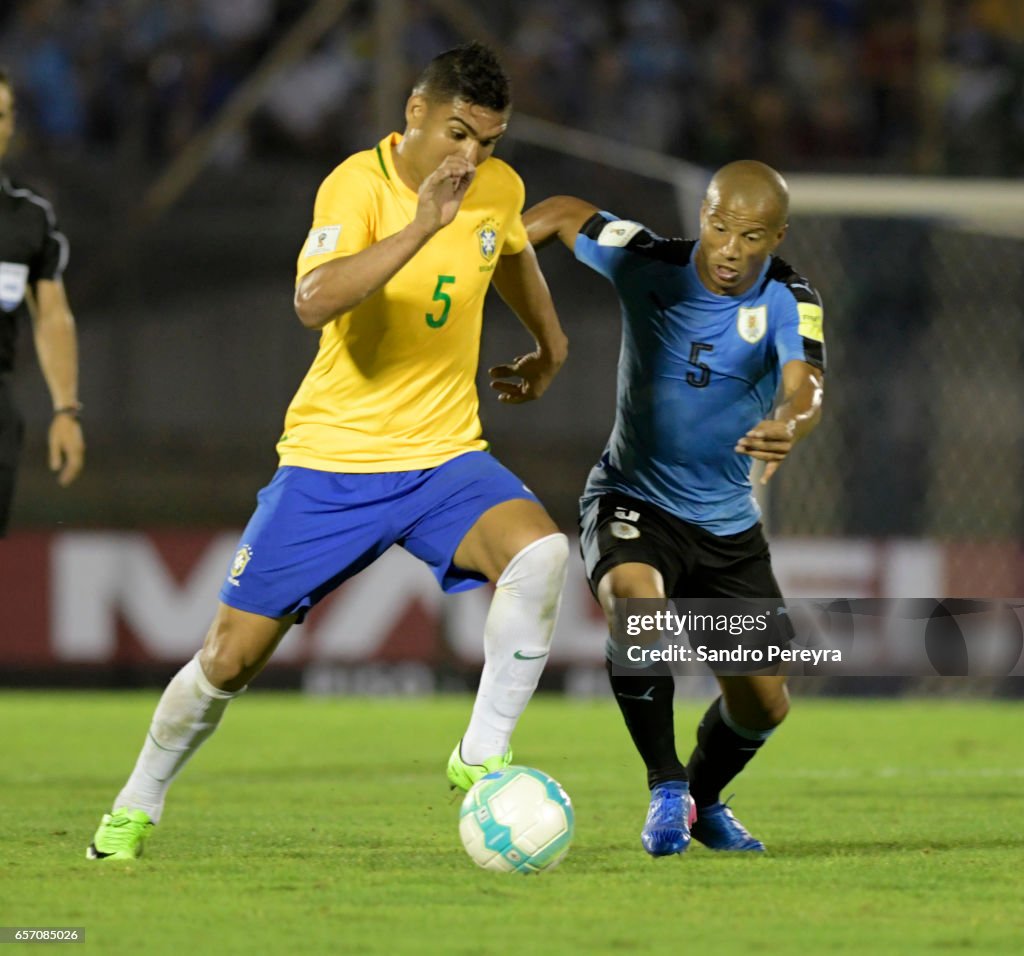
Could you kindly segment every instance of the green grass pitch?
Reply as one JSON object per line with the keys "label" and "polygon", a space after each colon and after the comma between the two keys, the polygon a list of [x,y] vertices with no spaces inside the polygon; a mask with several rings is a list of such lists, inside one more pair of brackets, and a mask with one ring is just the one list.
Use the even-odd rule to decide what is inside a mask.
{"label": "green grass pitch", "polygon": [[[574,800],[578,820],[575,844],[560,869],[533,878],[484,872],[473,866],[458,843],[457,804],[449,802],[444,777],[445,761],[469,714],[469,697],[404,700],[306,698],[254,691],[232,705],[218,733],[179,778],[143,859],[133,864],[90,863],[83,856],[96,823],[131,767],[157,694],[0,693],[3,763],[0,772],[0,926],[85,926],[84,950],[105,954],[360,953],[673,953],[1019,953],[1024,935],[1024,839],[1021,828],[1024,751],[1020,705],[1004,702],[838,701],[798,698],[789,720],[735,785],[737,814],[770,848],[767,857],[721,856],[694,845],[685,856],[652,861],[638,844],[647,801],[642,772],[613,704],[537,697],[515,735],[516,761],[539,767],[560,780]],[[702,704],[678,706],[680,749],[687,753]]]}

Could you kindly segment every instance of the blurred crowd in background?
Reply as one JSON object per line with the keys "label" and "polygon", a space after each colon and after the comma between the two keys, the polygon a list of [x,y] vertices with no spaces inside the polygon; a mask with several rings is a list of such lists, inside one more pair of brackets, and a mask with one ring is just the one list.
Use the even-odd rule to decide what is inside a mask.
{"label": "blurred crowd in background", "polygon": [[[784,168],[989,175],[1017,175],[1024,165],[1024,3],[1017,0],[495,0],[471,9],[504,44],[519,110],[710,165],[749,154]],[[0,5],[0,59],[18,83],[21,148],[44,152],[105,151],[127,161],[162,164],[212,116],[292,24],[311,6],[312,0],[4,0]],[[379,134],[373,114],[376,3],[353,2],[342,23],[275,83],[269,100],[222,156],[225,164],[301,150],[311,155],[342,155]],[[407,87],[429,54],[463,39],[430,3],[407,0],[399,33]]]}
{"label": "blurred crowd in background", "polygon": [[[487,0],[0,0],[0,60],[16,81],[20,131],[4,169],[53,199],[73,251],[67,281],[79,328],[89,465],[71,493],[56,496],[44,463],[49,400],[33,362],[25,320],[15,381],[29,425],[16,513],[20,527],[240,524],[251,514],[253,494],[271,475],[282,413],[309,363],[316,339],[295,320],[292,302],[295,257],[307,234],[315,189],[335,163],[401,125],[404,97],[428,58],[472,35],[498,46],[512,75],[518,111],[665,152],[707,168],[746,155],[795,171],[885,173],[1015,177],[1024,171],[1024,0]],[[1024,295],[1024,236],[960,224],[954,217],[888,208],[884,214],[854,215],[828,207],[795,215],[782,254],[820,289],[826,303],[830,363],[826,419],[771,485],[769,512],[773,534],[1023,539],[1024,533],[1024,341],[1017,318]],[[574,527],[576,498],[611,426],[620,331],[617,302],[605,283],[555,247],[541,258],[574,352],[549,397],[535,406],[500,407],[484,386],[481,407],[485,432],[503,461],[539,493],[564,528]],[[561,150],[557,133],[544,145],[516,135],[516,118],[500,152],[525,178],[528,203],[569,190],[665,234],[677,234],[699,201],[674,179],[616,167],[614,149],[587,158]],[[287,37],[324,9],[331,28],[313,29],[247,112],[189,170],[187,146],[287,43]],[[492,295],[482,345],[482,369],[523,352],[525,333]]]}

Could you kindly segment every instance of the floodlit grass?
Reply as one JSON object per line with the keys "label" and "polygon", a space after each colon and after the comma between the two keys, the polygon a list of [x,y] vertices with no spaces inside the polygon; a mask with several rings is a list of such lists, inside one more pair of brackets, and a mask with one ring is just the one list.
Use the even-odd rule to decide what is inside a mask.
{"label": "floodlit grass", "polygon": [[[128,774],[157,698],[155,694],[0,694],[3,764],[0,773],[0,926],[85,926],[87,948],[104,954],[355,953],[818,953],[1020,952],[1024,931],[1024,841],[1020,825],[1024,780],[1021,708],[1013,703],[798,700],[787,723],[736,783],[735,813],[770,849],[766,856],[716,855],[695,844],[685,856],[652,861],[638,844],[647,801],[643,773],[613,704],[540,697],[532,703],[515,737],[516,759],[555,775],[573,798],[577,815],[577,840],[561,868],[534,878],[483,872],[463,854],[444,776],[445,761],[468,716],[470,699],[313,699],[253,691],[232,705],[220,730],[178,780],[143,860],[130,864],[87,862],[83,854],[100,816]],[[680,750],[688,752],[700,706],[679,706]]]}

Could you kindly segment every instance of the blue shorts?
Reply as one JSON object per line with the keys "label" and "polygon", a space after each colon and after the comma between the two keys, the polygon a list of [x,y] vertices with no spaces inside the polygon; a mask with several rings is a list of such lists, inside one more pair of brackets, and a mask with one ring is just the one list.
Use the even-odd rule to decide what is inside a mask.
{"label": "blue shorts", "polygon": [[280,466],[271,483],[259,492],[257,508],[246,528],[219,597],[229,606],[273,618],[297,614],[300,622],[308,610],[346,580],[365,568],[396,543],[428,564],[446,593],[476,588],[487,581],[482,575],[452,565],[459,544],[481,515],[495,505],[514,499],[538,500],[521,481],[487,452],[468,452],[432,469],[364,474],[327,472],[292,466]]}

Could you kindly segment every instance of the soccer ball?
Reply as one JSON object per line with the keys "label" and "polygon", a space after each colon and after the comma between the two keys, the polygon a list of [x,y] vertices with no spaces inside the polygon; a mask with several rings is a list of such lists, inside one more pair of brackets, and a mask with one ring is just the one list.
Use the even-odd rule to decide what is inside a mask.
{"label": "soccer ball", "polygon": [[474,862],[488,870],[529,874],[556,867],[568,852],[574,830],[574,814],[570,798],[558,782],[539,770],[522,766],[510,766],[483,776],[466,794],[460,810],[460,835],[467,852]]}

